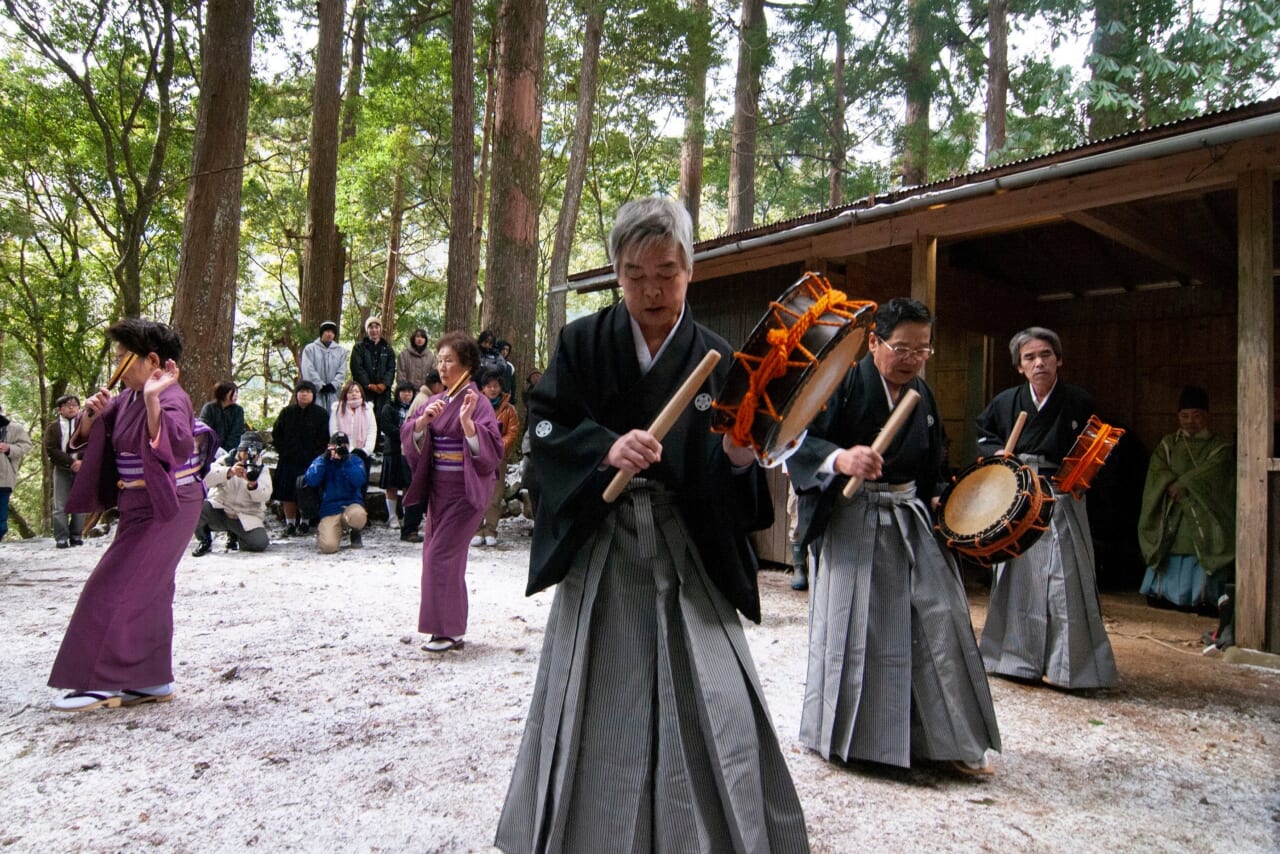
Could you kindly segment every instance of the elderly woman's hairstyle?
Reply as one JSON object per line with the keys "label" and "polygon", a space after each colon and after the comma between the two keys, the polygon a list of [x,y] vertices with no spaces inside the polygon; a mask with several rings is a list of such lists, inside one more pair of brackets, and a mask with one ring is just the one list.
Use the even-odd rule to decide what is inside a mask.
{"label": "elderly woman's hairstyle", "polygon": [[878,307],[875,316],[875,325],[873,330],[880,341],[887,341],[899,324],[904,322],[933,324],[933,318],[927,306],[918,300],[900,297],[892,299]]}
{"label": "elderly woman's hairstyle", "polygon": [[168,360],[180,361],[183,347],[181,338],[175,330],[165,324],[138,318],[125,318],[113,324],[107,331],[108,336],[131,352],[143,357],[155,352],[162,365]]}
{"label": "elderly woman's hairstyle", "polygon": [[619,209],[609,239],[609,248],[615,274],[619,273],[624,252],[632,247],[642,248],[659,241],[674,241],[680,246],[686,270],[693,270],[693,232],[691,219],[687,210],[676,201],[665,197],[653,196],[630,201]]}
{"label": "elderly woman's hairstyle", "polygon": [[236,383],[226,380],[216,383],[213,390],[214,398],[220,403],[225,402],[237,389]]}
{"label": "elderly woman's hairstyle", "polygon": [[1053,331],[1043,327],[1033,326],[1016,333],[1011,340],[1009,346],[1013,367],[1017,370],[1020,366],[1021,349],[1029,342],[1037,339],[1046,341],[1052,349],[1057,359],[1061,361],[1063,353],[1059,336]]}
{"label": "elderly woman's hairstyle", "polygon": [[470,371],[474,372],[479,364],[480,358],[479,346],[476,341],[463,331],[455,330],[444,334],[439,340],[436,347],[437,353],[442,349],[447,348],[453,351],[461,365]]}

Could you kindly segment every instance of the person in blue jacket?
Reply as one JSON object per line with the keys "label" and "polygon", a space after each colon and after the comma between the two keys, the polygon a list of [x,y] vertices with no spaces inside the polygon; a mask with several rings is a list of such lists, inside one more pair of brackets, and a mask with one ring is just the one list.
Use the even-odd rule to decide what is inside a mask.
{"label": "person in blue jacket", "polygon": [[343,532],[349,529],[351,548],[362,548],[362,530],[367,522],[367,514],[363,502],[363,490],[367,479],[363,461],[350,453],[350,442],[345,433],[337,432],[330,437],[326,450],[311,463],[304,476],[305,482],[321,491],[320,523],[317,528],[318,549],[323,555],[338,552]]}

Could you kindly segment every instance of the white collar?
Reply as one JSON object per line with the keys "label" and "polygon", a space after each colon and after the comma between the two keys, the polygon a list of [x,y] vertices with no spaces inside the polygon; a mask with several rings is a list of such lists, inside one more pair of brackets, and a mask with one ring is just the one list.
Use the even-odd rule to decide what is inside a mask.
{"label": "white collar", "polygon": [[1028,386],[1033,403],[1036,407],[1037,411],[1040,411],[1051,396],[1057,385],[1058,379],[1055,377],[1055,382],[1049,391],[1043,398],[1038,398],[1033,385],[1028,381]]}
{"label": "white collar", "polygon": [[669,333],[656,353],[651,356],[641,328],[635,318],[628,311],[628,316],[633,338],[633,343],[642,376],[646,374],[663,353],[673,338],[683,318],[686,309],[683,305],[680,315]]}

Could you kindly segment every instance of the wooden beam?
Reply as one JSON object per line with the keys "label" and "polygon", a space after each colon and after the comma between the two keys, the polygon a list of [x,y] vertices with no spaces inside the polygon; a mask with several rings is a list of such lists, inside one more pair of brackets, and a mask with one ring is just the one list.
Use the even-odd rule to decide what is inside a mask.
{"label": "wooden beam", "polygon": [[[929,309],[930,313],[936,316],[937,302],[937,237],[917,232],[912,243],[910,296],[925,304]],[[920,370],[920,376],[927,379],[928,362],[924,362]]]}
{"label": "wooden beam", "polygon": [[1269,506],[1268,473],[1272,427],[1274,375],[1274,317],[1272,179],[1265,168],[1240,175],[1237,192],[1238,239],[1237,504],[1236,533],[1236,640],[1240,647],[1280,651],[1280,640],[1274,633],[1268,638],[1268,612],[1277,610],[1276,595],[1280,588],[1277,579],[1280,571],[1268,555],[1268,521],[1275,509]]}
{"label": "wooden beam", "polygon": [[1111,208],[1104,210],[1079,211],[1068,213],[1065,218],[1149,258],[1166,267],[1172,272],[1214,287],[1226,287],[1232,284],[1230,265],[1219,263],[1217,259],[1197,256],[1188,251],[1186,241],[1180,241],[1179,235],[1161,232],[1152,222],[1129,208]]}

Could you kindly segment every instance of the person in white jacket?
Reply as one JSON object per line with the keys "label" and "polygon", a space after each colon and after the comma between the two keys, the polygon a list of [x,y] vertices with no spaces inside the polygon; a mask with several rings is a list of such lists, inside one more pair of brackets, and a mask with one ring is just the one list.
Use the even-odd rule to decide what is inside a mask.
{"label": "person in white jacket", "polygon": [[338,325],[332,321],[324,321],[320,326],[320,336],[303,348],[300,367],[302,379],[312,382],[317,390],[315,403],[329,410],[338,399],[338,391],[346,380],[348,365],[348,350],[337,343]]}
{"label": "person in white jacket", "polygon": [[212,531],[227,531],[229,549],[239,548],[250,552],[264,552],[270,543],[264,521],[272,491],[270,471],[262,463],[263,442],[258,432],[248,431],[242,434],[237,450],[214,462],[205,479],[208,491],[195,532],[199,544],[192,554],[197,558],[212,551]]}

